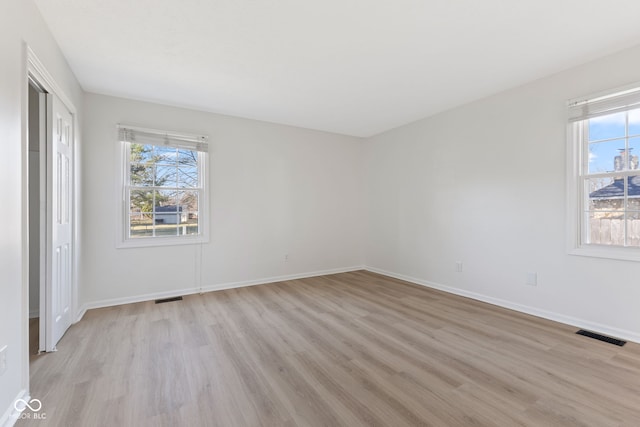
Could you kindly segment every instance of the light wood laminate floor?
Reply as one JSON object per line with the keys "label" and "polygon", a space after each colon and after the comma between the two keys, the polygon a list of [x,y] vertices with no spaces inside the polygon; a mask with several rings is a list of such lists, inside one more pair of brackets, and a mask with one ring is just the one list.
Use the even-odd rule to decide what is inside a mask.
{"label": "light wood laminate floor", "polygon": [[46,420],[20,420],[17,426],[375,426],[431,425],[436,426],[640,426],[640,345],[632,343],[620,347],[575,335],[575,328],[367,272],[353,272],[184,297],[184,301],[159,304],[148,302],[91,310],[80,323],[73,325],[58,345],[58,352],[35,357],[31,364],[31,395],[41,400]]}

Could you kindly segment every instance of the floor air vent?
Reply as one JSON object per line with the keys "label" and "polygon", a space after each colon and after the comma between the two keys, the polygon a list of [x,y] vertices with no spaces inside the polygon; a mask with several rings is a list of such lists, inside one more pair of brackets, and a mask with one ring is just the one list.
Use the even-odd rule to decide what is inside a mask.
{"label": "floor air vent", "polygon": [[595,339],[612,344],[619,346],[624,346],[626,343],[626,341],[621,340],[610,337],[596,333],[584,330],[579,330],[576,334],[588,337]]}
{"label": "floor air vent", "polygon": [[183,299],[182,296],[178,296],[178,297],[167,298],[163,299],[159,299],[155,300],[155,304],[165,303],[170,302],[176,301],[180,301]]}

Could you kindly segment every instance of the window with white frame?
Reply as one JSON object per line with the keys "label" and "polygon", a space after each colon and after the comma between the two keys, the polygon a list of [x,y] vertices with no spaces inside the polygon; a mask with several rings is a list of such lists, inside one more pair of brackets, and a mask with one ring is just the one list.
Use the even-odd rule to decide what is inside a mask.
{"label": "window with white frame", "polygon": [[639,166],[640,144],[640,87],[635,87],[569,103],[571,158],[572,163],[569,192],[574,191],[575,195],[568,194],[574,201],[569,213],[576,218],[573,245],[574,249],[583,250],[585,255],[591,255],[640,260],[640,171]]}
{"label": "window with white frame", "polygon": [[166,245],[201,242],[206,239],[207,208],[206,177],[206,166],[208,151],[207,137],[203,136],[176,133],[133,127],[119,126],[118,131],[122,155],[122,201],[121,205],[122,221],[122,246]]}

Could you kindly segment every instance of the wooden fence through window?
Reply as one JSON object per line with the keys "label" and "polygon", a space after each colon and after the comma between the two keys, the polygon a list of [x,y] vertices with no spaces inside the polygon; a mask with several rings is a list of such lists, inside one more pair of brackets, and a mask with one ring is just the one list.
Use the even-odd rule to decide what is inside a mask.
{"label": "wooden fence through window", "polygon": [[[611,219],[603,218],[601,219],[590,219],[590,243],[594,244],[615,245],[624,246],[624,219]],[[640,219],[627,220],[628,246],[640,246]]]}

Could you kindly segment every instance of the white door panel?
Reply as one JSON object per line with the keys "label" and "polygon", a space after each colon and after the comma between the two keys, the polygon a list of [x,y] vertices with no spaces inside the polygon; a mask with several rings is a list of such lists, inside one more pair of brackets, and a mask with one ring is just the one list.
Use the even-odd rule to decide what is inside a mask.
{"label": "white door panel", "polygon": [[48,228],[47,263],[48,272],[47,277],[46,295],[47,305],[47,328],[46,351],[54,351],[57,343],[72,323],[71,301],[72,273],[72,235],[71,210],[73,197],[72,192],[72,146],[73,118],[71,114],[55,95],[47,94],[47,169],[50,173],[48,183],[48,194],[50,195],[47,215],[51,220]]}

